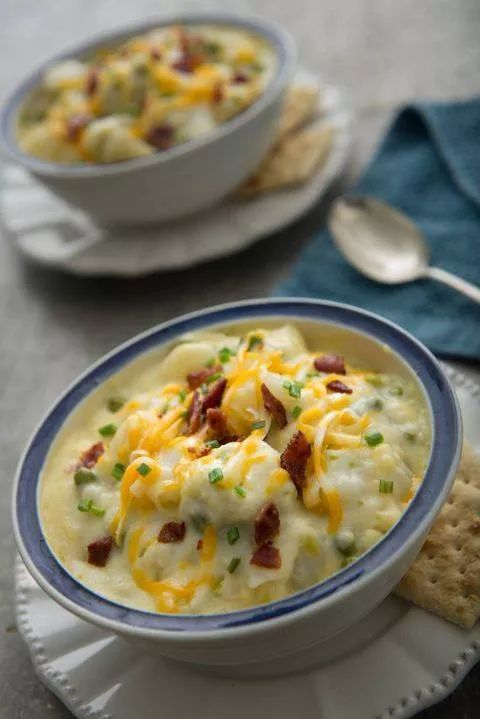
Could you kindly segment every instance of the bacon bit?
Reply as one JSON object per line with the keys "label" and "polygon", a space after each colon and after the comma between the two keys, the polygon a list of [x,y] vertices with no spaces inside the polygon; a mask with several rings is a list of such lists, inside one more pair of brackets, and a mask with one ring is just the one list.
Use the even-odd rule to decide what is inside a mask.
{"label": "bacon bit", "polygon": [[201,51],[203,47],[203,41],[200,36],[187,33],[181,26],[177,30],[177,37],[181,52],[181,56],[176,62],[172,64],[173,68],[180,71],[189,73],[193,72],[196,67],[203,62],[203,55]]}
{"label": "bacon bit", "polygon": [[199,387],[212,375],[222,371],[222,367],[218,365],[212,368],[204,368],[196,372],[191,373],[187,375],[187,381],[190,389],[193,390],[197,389]]}
{"label": "bacon bit", "polygon": [[205,446],[201,448],[199,447],[188,447],[187,450],[192,459],[197,459],[206,456],[212,451],[210,447]]}
{"label": "bacon bit", "polygon": [[203,547],[203,540],[201,539],[199,539],[196,546],[197,550],[201,551]]}
{"label": "bacon bit", "polygon": [[202,401],[200,393],[198,390],[195,390],[189,409],[188,419],[189,421],[189,425],[188,429],[190,434],[197,432],[200,427],[201,423],[202,405]]}
{"label": "bacon bit", "polygon": [[174,143],[174,130],[172,126],[165,123],[164,124],[153,127],[146,133],[145,140],[159,151],[164,151],[172,147]]}
{"label": "bacon bit", "polygon": [[352,394],[353,390],[349,387],[339,380],[333,380],[326,385],[327,389],[330,391],[339,393]]}
{"label": "bacon bit", "polygon": [[244,440],[246,438],[233,434],[231,435],[227,435],[223,437],[218,440],[221,446],[231,442],[240,442]]}
{"label": "bacon bit", "polygon": [[344,358],[340,356],[336,355],[326,355],[319,358],[314,359],[314,365],[315,369],[321,372],[338,374],[345,375],[346,373]]}
{"label": "bacon bit", "polygon": [[97,462],[100,457],[104,452],[104,445],[101,441],[94,444],[81,455],[79,460],[76,466],[77,468],[84,467],[91,469]]}
{"label": "bacon bit", "polygon": [[255,541],[257,545],[262,545],[272,540],[278,534],[280,527],[280,518],[278,510],[276,506],[273,502],[268,502],[262,506],[258,512],[255,519]]}
{"label": "bacon bit", "polygon": [[284,428],[287,424],[287,418],[286,411],[283,405],[271,392],[266,385],[262,383],[261,390],[265,409],[273,416],[277,424],[280,429]]}
{"label": "bacon bit", "polygon": [[113,540],[111,536],[106,536],[88,544],[87,548],[88,552],[88,563],[98,567],[104,567],[106,564],[110,554],[113,544]]}
{"label": "bacon bit", "polygon": [[86,82],[85,91],[87,96],[91,97],[96,91],[98,87],[98,71],[95,69],[91,69],[87,75]]}
{"label": "bacon bit", "polygon": [[249,78],[244,72],[238,71],[236,72],[235,72],[232,78],[232,83],[237,84],[243,84],[249,82]]}
{"label": "bacon bit", "polygon": [[206,414],[206,420],[211,431],[212,437],[220,441],[229,436],[233,436],[228,427],[225,415],[219,408],[208,408]]}
{"label": "bacon bit", "polygon": [[279,550],[271,545],[270,543],[266,543],[257,548],[250,560],[250,564],[264,568],[275,569],[279,569],[281,566],[281,558]]}
{"label": "bacon bit", "polygon": [[157,60],[155,61],[161,60],[162,56],[162,55],[158,49],[152,47],[150,50],[150,56],[152,60]]}
{"label": "bacon bit", "polygon": [[202,410],[205,414],[210,408],[218,407],[221,403],[227,384],[226,378],[221,378],[216,382],[206,395],[203,400],[202,406]]}
{"label": "bacon bit", "polygon": [[89,123],[92,119],[90,115],[86,114],[79,114],[75,115],[68,119],[66,126],[66,137],[68,141],[73,142],[77,140],[84,129]]}
{"label": "bacon bit", "polygon": [[189,36],[185,30],[181,25],[175,28],[177,36],[178,43],[183,53],[187,52],[189,48]]}
{"label": "bacon bit", "polygon": [[231,432],[226,421],[225,416],[221,410],[217,408],[211,408],[207,410],[206,419],[210,429],[209,437],[218,441],[219,445],[223,445],[232,442],[242,441],[242,438],[238,435]]}
{"label": "bacon bit", "polygon": [[179,542],[183,540],[185,536],[186,531],[186,527],[185,522],[182,521],[181,523],[173,522],[168,522],[163,526],[158,535],[158,541],[161,543],[170,543]]}
{"label": "bacon bit", "polygon": [[212,101],[215,105],[216,104],[220,103],[224,98],[224,90],[223,86],[219,83],[218,83],[214,86],[212,96]]}
{"label": "bacon bit", "polygon": [[172,63],[171,67],[175,70],[181,72],[191,74],[203,61],[202,57],[197,54],[191,54],[186,52],[176,61]]}
{"label": "bacon bit", "polygon": [[287,471],[296,487],[298,491],[304,486],[305,480],[306,465],[311,454],[311,447],[303,433],[299,430],[293,435],[284,451],[281,455],[280,460],[280,466]]}

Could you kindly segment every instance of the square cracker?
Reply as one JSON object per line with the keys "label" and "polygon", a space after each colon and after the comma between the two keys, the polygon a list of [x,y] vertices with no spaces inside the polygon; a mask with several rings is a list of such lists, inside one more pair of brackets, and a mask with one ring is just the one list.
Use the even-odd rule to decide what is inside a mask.
{"label": "square cracker", "polygon": [[396,594],[446,619],[466,628],[471,628],[480,615],[480,457],[469,445],[464,445],[461,463],[450,495],[433,526],[417,558],[396,589]]}
{"label": "square cracker", "polygon": [[279,141],[283,140],[288,134],[298,129],[314,117],[319,91],[317,87],[313,86],[307,86],[293,85],[287,92],[277,131]]}
{"label": "square cracker", "polygon": [[245,197],[302,183],[308,179],[317,167],[323,164],[328,156],[332,143],[333,129],[330,125],[311,127],[288,135],[263,162],[258,170],[239,190],[237,194]]}

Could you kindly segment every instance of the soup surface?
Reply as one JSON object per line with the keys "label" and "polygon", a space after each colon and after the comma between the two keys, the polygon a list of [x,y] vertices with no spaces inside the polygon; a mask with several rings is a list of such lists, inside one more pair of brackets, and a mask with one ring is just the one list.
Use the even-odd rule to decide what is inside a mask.
{"label": "soup surface", "polygon": [[110,163],[144,156],[163,151],[204,134],[241,112],[260,96],[276,70],[276,56],[271,46],[259,36],[244,30],[223,26],[198,25],[188,26],[161,27],[132,38],[117,46],[98,52],[89,60],[69,59],[51,67],[44,75],[40,84],[30,95],[19,114],[17,126],[17,141],[23,151],[44,160],[62,163]]}
{"label": "soup surface", "polygon": [[42,478],[40,503],[42,524],[51,548],[68,571],[93,590],[126,605],[165,613],[205,613],[233,611],[278,599],[323,580],[351,562],[383,537],[406,509],[424,476],[430,445],[428,407],[413,380],[351,366],[346,358],[330,354],[322,347],[307,348],[295,326],[274,329],[256,329],[239,336],[207,332],[187,336],[161,361],[153,359],[124,381],[113,378],[78,409],[51,449]]}

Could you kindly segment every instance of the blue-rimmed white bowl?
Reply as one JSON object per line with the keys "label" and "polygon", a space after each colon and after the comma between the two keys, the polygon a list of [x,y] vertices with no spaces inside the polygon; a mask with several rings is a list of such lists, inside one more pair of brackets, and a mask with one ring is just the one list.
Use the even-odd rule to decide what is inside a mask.
{"label": "blue-rimmed white bowl", "polygon": [[[19,464],[13,495],[13,527],[19,551],[31,575],[55,601],[78,616],[154,651],[182,660],[213,665],[244,664],[280,657],[323,641],[353,624],[373,609],[395,586],[413,560],[450,490],[459,462],[462,439],[461,417],[455,394],[439,363],[425,347],[397,326],[376,315],[342,304],[304,299],[269,299],[238,302],[198,311],[162,324],[126,342],[101,359],[78,378],[54,404],[33,434]],[[353,563],[325,581],[278,601],[245,610],[215,615],[167,615],[132,609],[94,593],[66,571],[55,557],[44,536],[39,516],[38,501],[40,478],[47,455],[59,432],[81,403],[113,375],[126,371],[132,362],[148,360],[148,355],[162,357],[184,333],[210,328],[243,330],[260,326],[276,326],[293,322],[312,343],[338,351],[377,371],[395,371],[415,381],[426,401],[431,418],[432,446],[428,467],[422,484],[402,517],[383,539]]]}

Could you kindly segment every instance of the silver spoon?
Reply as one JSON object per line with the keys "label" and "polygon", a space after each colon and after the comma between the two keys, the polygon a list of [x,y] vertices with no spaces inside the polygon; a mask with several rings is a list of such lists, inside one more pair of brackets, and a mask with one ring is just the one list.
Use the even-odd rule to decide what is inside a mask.
{"label": "silver spoon", "polygon": [[355,268],[368,277],[378,282],[389,284],[401,283],[427,277],[444,283],[480,303],[480,288],[442,269],[429,265],[429,251],[424,235],[416,225],[403,214],[385,203],[371,197],[358,196],[340,198],[334,202],[328,220],[329,227],[338,247],[347,259]]}

